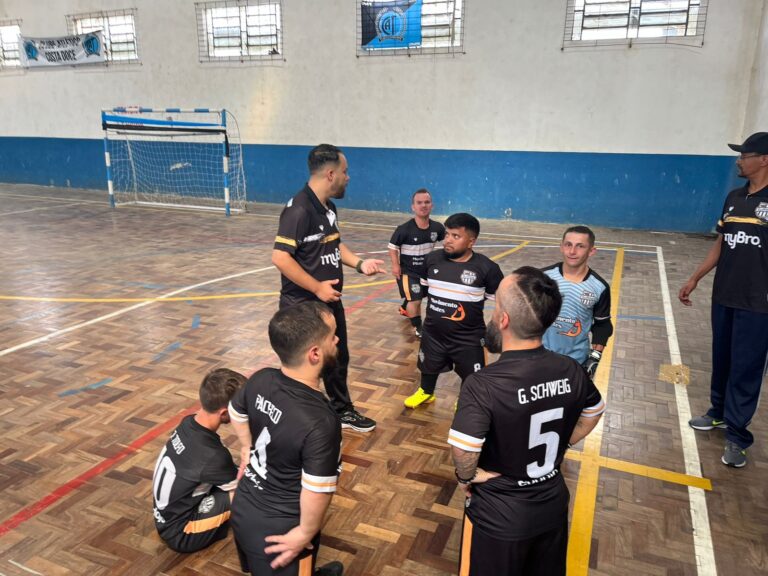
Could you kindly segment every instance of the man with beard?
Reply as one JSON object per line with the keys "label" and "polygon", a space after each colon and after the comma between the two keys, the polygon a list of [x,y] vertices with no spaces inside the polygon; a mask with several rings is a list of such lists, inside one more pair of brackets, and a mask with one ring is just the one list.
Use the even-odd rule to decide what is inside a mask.
{"label": "man with beard", "polygon": [[567,524],[569,493],[559,469],[567,447],[581,440],[596,426],[605,408],[601,395],[582,366],[571,358],[549,351],[542,346],[542,334],[557,316],[562,299],[556,282],[534,267],[521,267],[503,280],[497,292],[495,309],[488,327],[488,349],[493,352],[501,352],[498,361],[470,376],[464,382],[449,437],[458,482],[466,497],[463,542],[471,542],[461,550],[461,572],[477,576],[494,575],[565,576],[568,532]]}
{"label": "man with beard", "polygon": [[712,339],[711,407],[705,415],[691,419],[688,425],[697,430],[726,429],[726,439],[721,462],[728,466],[740,468],[747,464],[746,449],[753,444],[754,438],[748,427],[757,408],[768,355],[768,132],[752,134],[742,145],[729,144],[730,149],[740,153],[736,162],[740,177],[748,179],[747,184],[730,192],[726,199],[716,229],[718,236],[703,262],[679,292],[679,299],[685,306],[691,306],[690,295],[702,277],[717,266],[713,285],[711,309]]}
{"label": "man with beard", "polygon": [[493,297],[504,275],[497,263],[472,250],[479,234],[480,224],[475,217],[466,213],[458,213],[449,217],[445,222],[446,233],[443,250],[430,253],[426,258],[427,278],[421,282],[428,292],[428,302],[424,327],[418,359],[418,367],[421,372],[421,384],[417,391],[404,401],[405,407],[414,408],[422,404],[434,402],[436,385],[439,374],[454,369],[463,381],[468,375],[481,369],[485,364],[484,336],[486,328],[483,315],[484,301]]}
{"label": "man with beard", "polygon": [[442,241],[445,235],[445,229],[443,225],[430,219],[432,200],[430,192],[423,188],[416,191],[412,197],[412,210],[414,217],[396,228],[388,245],[393,274],[397,281],[400,294],[404,301],[399,311],[411,321],[416,337],[421,338],[422,329],[421,302],[423,295],[421,280],[426,278],[426,256],[433,251],[436,242]]}
{"label": "man with beard", "polygon": [[321,301],[327,303],[334,315],[337,328],[339,358],[335,369],[323,375],[324,386],[333,407],[340,417],[342,427],[362,432],[372,431],[377,424],[355,410],[349,392],[347,379],[349,359],[345,313],[342,303],[343,275],[342,264],[352,267],[359,273],[369,276],[384,272],[381,260],[360,258],[341,241],[336,206],[330,199],[343,199],[349,179],[347,159],[340,149],[328,144],[321,144],[311,150],[308,157],[309,180],[302,190],[290,200],[281,213],[271,261],[281,271],[280,309],[305,301]]}
{"label": "man with beard", "polygon": [[610,288],[607,282],[587,265],[589,258],[595,254],[595,236],[592,230],[585,226],[572,226],[565,231],[560,246],[563,261],[543,269],[545,274],[556,281],[563,298],[561,310],[553,324],[546,331],[543,338],[543,344],[547,349],[570,356],[583,365],[593,379],[605,347],[614,330],[610,316],[611,301],[610,296]]}
{"label": "man with beard", "polygon": [[[323,369],[331,367],[337,356],[337,342],[335,319],[328,307],[320,302],[305,302],[279,310],[271,319],[268,329],[270,343],[281,362],[281,369],[267,368],[257,371],[230,401],[229,413],[241,447],[240,479],[232,515],[232,524],[243,570],[257,576],[276,574],[290,576],[309,574],[316,560],[322,522],[336,488],[340,467],[341,426],[338,416],[320,390],[320,377]],[[326,576],[340,576],[343,566],[335,562],[318,569],[314,574]]]}

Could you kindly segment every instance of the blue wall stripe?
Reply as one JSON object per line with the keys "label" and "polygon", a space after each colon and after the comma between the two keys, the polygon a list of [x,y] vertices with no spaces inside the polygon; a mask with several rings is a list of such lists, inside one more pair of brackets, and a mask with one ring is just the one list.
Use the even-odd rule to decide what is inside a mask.
{"label": "blue wall stripe", "polygon": [[[728,190],[739,184],[732,156],[446,150],[345,148],[349,162],[351,180],[341,207],[358,209],[407,212],[410,208],[410,195],[421,186],[433,191],[436,213],[467,211],[482,217],[565,223],[581,223],[613,227],[694,232],[711,232]],[[107,189],[102,146],[100,140],[8,137],[0,139],[0,182]],[[245,171],[249,200],[283,203],[301,188],[306,179],[306,156],[311,146],[244,145]]]}

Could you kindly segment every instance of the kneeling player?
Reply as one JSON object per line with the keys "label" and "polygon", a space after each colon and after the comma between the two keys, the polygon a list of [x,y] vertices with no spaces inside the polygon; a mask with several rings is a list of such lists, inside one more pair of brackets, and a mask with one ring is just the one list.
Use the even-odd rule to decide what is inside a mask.
{"label": "kneeling player", "polygon": [[235,392],[247,381],[243,375],[228,369],[217,369],[206,375],[200,387],[199,396],[202,407],[196,414],[185,417],[173,432],[160,454],[156,463],[153,479],[154,518],[158,533],[170,548],[178,552],[187,553],[198,551],[225,537],[228,532],[231,502],[237,482],[237,469],[228,449],[223,446],[217,431],[221,424],[229,422],[228,404]]}

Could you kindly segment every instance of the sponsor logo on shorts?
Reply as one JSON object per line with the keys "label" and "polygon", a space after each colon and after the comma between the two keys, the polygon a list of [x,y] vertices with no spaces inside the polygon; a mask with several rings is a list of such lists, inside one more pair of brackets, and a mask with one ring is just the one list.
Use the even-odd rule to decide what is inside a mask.
{"label": "sponsor logo on shorts", "polygon": [[464,270],[461,275],[460,278],[463,283],[467,285],[472,285],[476,281],[477,277],[476,272],[469,270]]}
{"label": "sponsor logo on shorts", "polygon": [[760,237],[746,234],[744,231],[739,231],[735,234],[729,233],[724,233],[724,239],[725,241],[732,250],[738,245],[750,245],[758,247],[762,247]]}
{"label": "sponsor logo on shorts", "polygon": [[419,359],[423,364],[425,357],[424,353],[421,349],[418,354]]}
{"label": "sponsor logo on shorts", "polygon": [[215,496],[209,495],[202,499],[198,507],[198,512],[201,514],[206,514],[210,512],[214,508],[215,500]]}
{"label": "sponsor logo on shorts", "polygon": [[167,522],[166,521],[159,511],[155,506],[153,509],[153,514],[156,522],[161,524],[165,524]]}
{"label": "sponsor logo on shorts", "polygon": [[592,307],[597,300],[597,296],[594,292],[585,291],[581,293],[580,299],[581,303],[586,307]]}
{"label": "sponsor logo on shorts", "polygon": [[768,223],[768,202],[760,202],[758,206],[756,207],[755,211],[755,215],[760,219]]}
{"label": "sponsor logo on shorts", "polygon": [[411,284],[411,291],[414,293],[418,294],[422,291],[421,290],[420,284]]}

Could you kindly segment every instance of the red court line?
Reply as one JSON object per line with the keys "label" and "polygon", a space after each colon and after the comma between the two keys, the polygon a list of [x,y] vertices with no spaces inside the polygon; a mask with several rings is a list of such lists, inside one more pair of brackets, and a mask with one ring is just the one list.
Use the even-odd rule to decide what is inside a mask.
{"label": "red court line", "polygon": [[37,515],[82,485],[136,452],[143,446],[177,425],[183,417],[199,410],[199,404],[183,411],[165,422],[160,424],[134,441],[114,456],[98,464],[77,477],[64,484],[36,502],[24,508],[9,519],[0,524],[0,537]]}
{"label": "red court line", "polygon": [[373,300],[386,291],[390,290],[396,286],[396,283],[393,281],[392,285],[386,285],[367,296],[348,308],[345,308],[345,312],[347,315],[363,307],[372,300]]}

